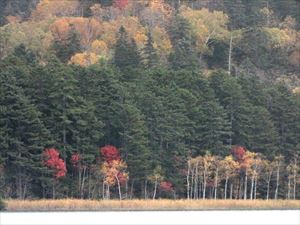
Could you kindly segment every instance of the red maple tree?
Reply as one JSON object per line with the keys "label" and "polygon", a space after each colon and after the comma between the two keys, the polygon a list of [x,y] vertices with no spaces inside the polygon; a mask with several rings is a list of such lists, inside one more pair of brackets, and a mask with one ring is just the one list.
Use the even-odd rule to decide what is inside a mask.
{"label": "red maple tree", "polygon": [[101,148],[100,149],[101,154],[104,158],[105,161],[109,163],[113,161],[114,160],[120,160],[121,158],[118,150],[115,146],[109,145],[107,145]]}
{"label": "red maple tree", "polygon": [[78,165],[81,159],[81,155],[78,153],[73,153],[71,157],[71,162],[74,167],[78,167]]}
{"label": "red maple tree", "polygon": [[113,2],[113,6],[117,8],[122,9],[126,7],[128,5],[129,1],[127,0],[114,0]]}
{"label": "red maple tree", "polygon": [[233,146],[232,151],[231,149],[231,153],[236,160],[237,161],[240,163],[243,161],[245,153],[246,153],[246,149],[244,147],[240,146],[236,145],[238,146]]}
{"label": "red maple tree", "polygon": [[160,186],[161,190],[168,192],[172,191],[173,190],[173,186],[171,182],[167,181],[164,181],[160,183]]}
{"label": "red maple tree", "polygon": [[43,157],[44,159],[43,161],[45,165],[49,168],[53,170],[53,176],[57,179],[65,176],[67,172],[66,165],[63,159],[59,158],[59,151],[53,148],[49,148],[51,149],[45,149],[43,153]]}

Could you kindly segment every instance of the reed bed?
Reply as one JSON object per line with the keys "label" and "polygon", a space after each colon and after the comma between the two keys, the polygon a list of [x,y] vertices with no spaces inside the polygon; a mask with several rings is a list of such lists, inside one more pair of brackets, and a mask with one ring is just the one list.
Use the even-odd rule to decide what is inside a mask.
{"label": "reed bed", "polygon": [[52,200],[46,199],[40,200],[7,200],[7,210],[10,211],[93,211],[136,210],[221,210],[244,209],[300,209],[300,200],[268,200],[270,201],[262,200],[164,200],[166,199],[158,200],[121,200],[123,201],[115,200],[91,200],[69,199]]}

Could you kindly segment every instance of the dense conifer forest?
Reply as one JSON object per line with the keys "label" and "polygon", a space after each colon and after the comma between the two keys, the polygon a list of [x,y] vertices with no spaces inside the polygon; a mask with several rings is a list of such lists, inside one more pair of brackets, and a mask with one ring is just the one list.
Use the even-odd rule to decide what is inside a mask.
{"label": "dense conifer forest", "polygon": [[0,197],[25,199],[56,198],[109,199],[159,198],[182,199],[300,199],[300,1],[296,0],[134,0],[0,0]]}

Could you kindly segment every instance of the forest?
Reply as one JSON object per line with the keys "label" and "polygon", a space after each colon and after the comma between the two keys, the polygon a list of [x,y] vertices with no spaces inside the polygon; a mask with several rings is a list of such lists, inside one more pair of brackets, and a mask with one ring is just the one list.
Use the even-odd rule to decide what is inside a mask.
{"label": "forest", "polygon": [[126,0],[1,0],[0,5],[0,199],[60,199],[69,198],[92,199],[245,199],[300,199],[300,1],[295,0]]}

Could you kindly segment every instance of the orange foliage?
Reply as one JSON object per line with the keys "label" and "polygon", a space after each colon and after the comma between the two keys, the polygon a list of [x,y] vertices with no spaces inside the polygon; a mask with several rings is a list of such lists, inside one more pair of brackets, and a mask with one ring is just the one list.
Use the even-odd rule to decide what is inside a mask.
{"label": "orange foliage", "polygon": [[21,22],[21,17],[19,16],[12,16],[10,15],[6,17],[7,22],[10,23],[17,23]]}
{"label": "orange foliage", "polygon": [[40,20],[45,19],[50,17],[63,16],[74,16],[78,14],[78,10],[79,2],[78,0],[71,0],[73,1],[65,0],[41,0],[38,4],[36,8],[32,13],[32,18],[36,20]]}
{"label": "orange foliage", "polygon": [[106,43],[104,41],[100,40],[96,40],[92,43],[91,47],[91,51],[96,54],[104,56],[107,56],[109,54],[109,50]]}
{"label": "orange foliage", "polygon": [[50,30],[52,31],[54,37],[62,41],[65,41],[67,37],[70,30],[70,25],[72,24],[77,32],[79,33],[82,47],[88,50],[90,46],[95,39],[101,35],[102,29],[101,23],[95,19],[84,18],[80,17],[72,17],[70,18],[64,18],[58,19],[50,26]]}
{"label": "orange foliage", "polygon": [[82,66],[88,66],[97,63],[99,61],[99,57],[94,53],[78,53],[71,57],[70,62],[72,64],[74,64]]}
{"label": "orange foliage", "polygon": [[154,48],[156,48],[157,49],[159,54],[162,55],[166,55],[170,54],[170,53],[172,49],[172,45],[168,35],[165,29],[160,27],[155,27],[152,32],[153,39],[154,43]]}
{"label": "orange foliage", "polygon": [[103,22],[103,32],[100,38],[102,40],[106,43],[109,48],[111,48],[115,45],[116,39],[116,35],[118,32],[120,27],[123,26],[126,30],[128,34],[129,38],[133,38],[136,42],[138,47],[142,48],[147,38],[146,34],[146,30],[139,22],[138,18],[136,17],[121,17],[117,19],[112,21],[107,22]]}

